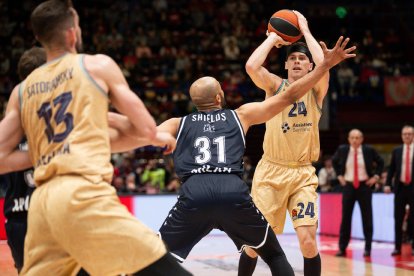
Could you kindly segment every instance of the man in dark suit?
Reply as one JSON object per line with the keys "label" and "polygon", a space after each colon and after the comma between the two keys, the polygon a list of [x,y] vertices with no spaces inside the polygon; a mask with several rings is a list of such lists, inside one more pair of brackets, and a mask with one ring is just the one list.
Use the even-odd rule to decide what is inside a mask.
{"label": "man in dark suit", "polygon": [[373,232],[372,199],[372,191],[371,187],[379,180],[379,176],[383,170],[384,162],[383,160],[374,148],[363,144],[363,134],[359,129],[354,129],[349,132],[348,139],[349,145],[340,145],[333,157],[333,163],[338,176],[337,176],[339,183],[343,186],[342,209],[342,218],[340,230],[339,250],[335,256],[345,256],[347,247],[350,239],[352,216],[355,201],[358,201],[361,210],[364,236],[365,238],[365,244],[364,257],[370,257],[371,247]]}
{"label": "man in dark suit", "polygon": [[[395,235],[395,250],[390,254],[393,256],[401,255],[402,237],[402,227],[405,210],[407,203],[410,207],[409,221],[414,222],[414,195],[413,166],[413,152],[414,130],[412,126],[407,125],[402,128],[402,135],[403,145],[396,147],[393,151],[390,165],[388,171],[386,183],[384,189],[385,193],[391,193],[391,183],[393,182],[395,196],[394,201]],[[411,228],[410,236],[413,237],[413,229]],[[414,249],[411,254],[414,255]]]}

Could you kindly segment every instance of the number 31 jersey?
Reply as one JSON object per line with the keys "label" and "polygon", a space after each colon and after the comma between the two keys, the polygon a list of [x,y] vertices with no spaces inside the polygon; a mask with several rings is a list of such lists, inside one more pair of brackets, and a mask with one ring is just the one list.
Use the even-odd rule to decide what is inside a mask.
{"label": "number 31 jersey", "polygon": [[211,174],[209,173],[234,174],[241,175],[243,171],[243,157],[245,149],[245,136],[241,124],[237,115],[233,110],[225,109],[221,109],[207,112],[196,112],[182,118],[180,124],[177,136],[177,145],[173,154],[176,174],[184,181],[189,177],[196,174]]}
{"label": "number 31 jersey", "polygon": [[51,61],[33,71],[19,87],[19,98],[21,109],[21,118],[30,149],[29,154],[35,169],[34,177],[37,187],[55,176],[70,174],[81,175],[93,182],[106,181],[111,181],[113,171],[110,161],[110,152],[107,115],[108,109],[108,95],[94,81],[84,67],[84,55],[66,53],[61,57]]}

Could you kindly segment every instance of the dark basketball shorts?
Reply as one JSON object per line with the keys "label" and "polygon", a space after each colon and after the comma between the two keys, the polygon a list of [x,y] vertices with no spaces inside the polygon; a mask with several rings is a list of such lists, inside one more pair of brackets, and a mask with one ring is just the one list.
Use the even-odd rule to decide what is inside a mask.
{"label": "dark basketball shorts", "polygon": [[27,230],[27,218],[19,218],[17,219],[10,219],[6,222],[5,226],[7,237],[7,242],[10,248],[15,265],[16,268],[19,272],[23,266],[24,252],[24,243],[25,237]]}
{"label": "dark basketball shorts", "polygon": [[194,246],[213,229],[219,229],[225,232],[233,241],[240,252],[247,246],[254,248],[259,248],[265,243],[270,226],[254,204],[249,192],[247,185],[236,175],[226,174],[205,174],[190,177],[183,185],[180,191],[177,202],[170,211],[159,231],[162,238],[171,252],[179,261],[183,261],[188,255]]}

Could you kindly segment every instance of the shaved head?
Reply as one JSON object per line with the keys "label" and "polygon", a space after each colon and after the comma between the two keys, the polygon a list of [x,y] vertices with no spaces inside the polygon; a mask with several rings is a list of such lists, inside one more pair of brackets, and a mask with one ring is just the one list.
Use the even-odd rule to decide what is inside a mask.
{"label": "shaved head", "polygon": [[[224,93],[221,88],[220,84],[215,78],[211,77],[203,77],[198,79],[191,85],[190,90],[190,95],[193,103],[194,103],[198,110],[203,110],[215,108],[221,108],[224,103]],[[219,98],[216,96],[219,95]]]}

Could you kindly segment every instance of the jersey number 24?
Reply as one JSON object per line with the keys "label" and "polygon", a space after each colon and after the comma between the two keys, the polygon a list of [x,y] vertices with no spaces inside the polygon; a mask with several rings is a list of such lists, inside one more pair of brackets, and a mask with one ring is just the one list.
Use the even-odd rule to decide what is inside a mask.
{"label": "jersey number 24", "polygon": [[299,115],[307,116],[307,110],[304,102],[302,101],[303,102],[298,102],[293,104],[293,106],[289,112],[289,117],[295,117]]}

